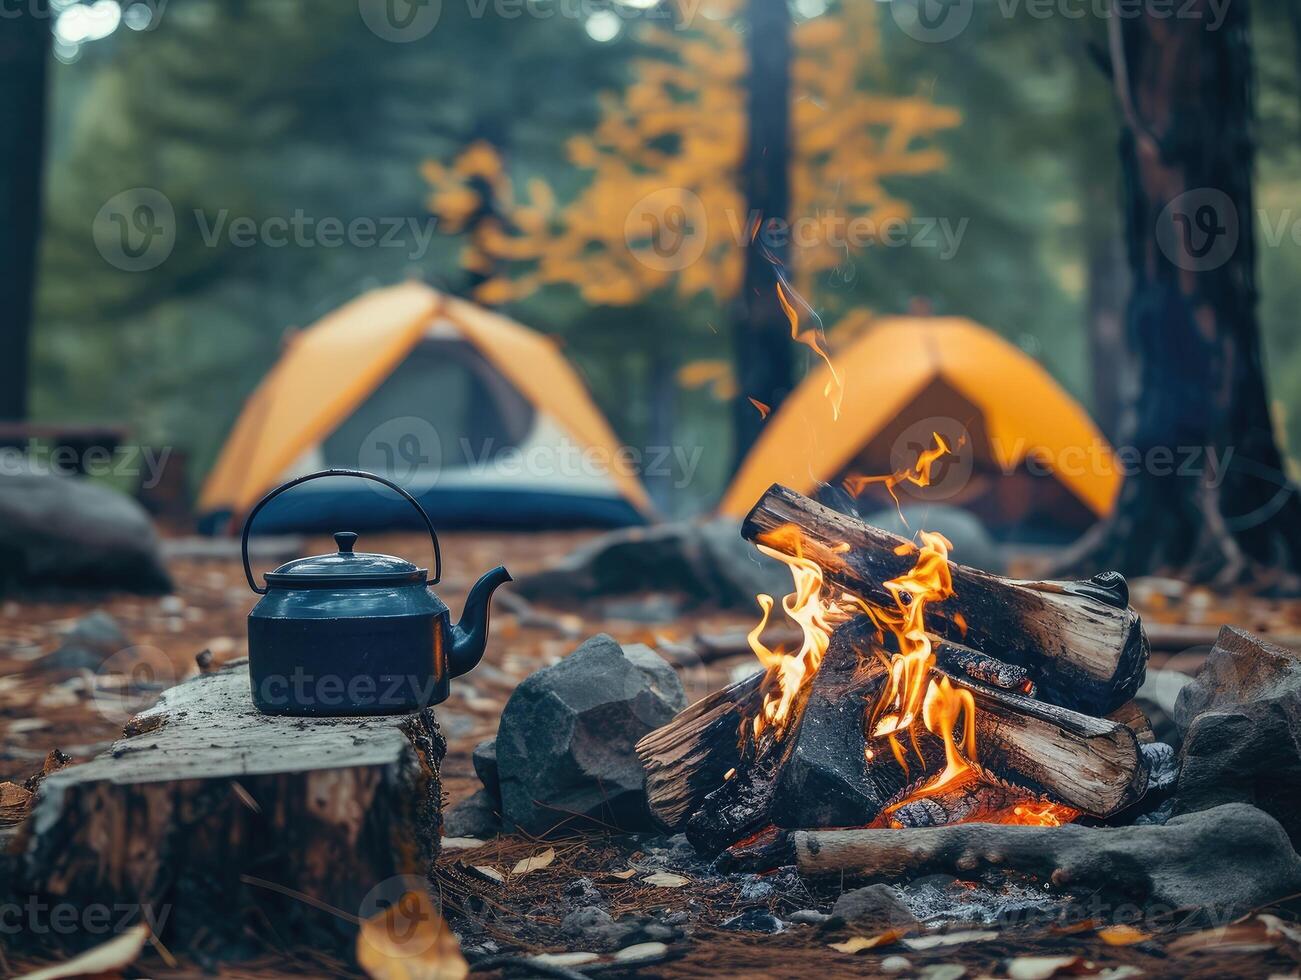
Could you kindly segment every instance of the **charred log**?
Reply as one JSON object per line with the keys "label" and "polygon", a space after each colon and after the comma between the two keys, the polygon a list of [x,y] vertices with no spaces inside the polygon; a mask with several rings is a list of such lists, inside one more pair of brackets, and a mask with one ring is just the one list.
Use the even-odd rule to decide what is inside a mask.
{"label": "charred log", "polygon": [[[1142,682],[1149,649],[1139,616],[1128,604],[1128,587],[1120,574],[1104,573],[1084,582],[1016,581],[950,562],[955,596],[927,607],[928,625],[940,636],[1028,670],[1044,701],[1101,716],[1130,700]],[[801,532],[799,545],[804,554],[820,564],[829,583],[876,603],[893,603],[883,584],[910,571],[916,552],[904,539],[828,508],[786,487],[774,485],[759,501],[744,521],[741,534],[749,540],[784,551],[794,547],[794,537],[774,532],[793,524]]]}
{"label": "charred log", "polygon": [[[870,738],[866,726],[885,676],[888,656],[869,617],[860,617],[836,629],[817,673],[797,702],[796,711],[781,738],[768,730],[754,743],[747,722],[761,711],[764,693],[761,674],[697,703],[668,725],[646,736],[637,747],[648,772],[647,789],[651,810],[669,829],[683,829],[702,852],[714,853],[770,824],[787,827],[865,826],[894,815],[890,809],[927,785],[944,767],[943,739],[922,728],[901,739],[902,758],[883,740]],[[962,645],[945,642],[937,645],[937,673],[971,694],[976,707],[976,740],[979,750],[970,782],[904,812],[897,823],[975,819],[1023,803],[1057,804],[1104,818],[1135,803],[1147,784],[1135,733],[1125,722],[1096,718],[982,683],[959,672],[962,665],[1012,685],[1025,680],[1021,671]]]}

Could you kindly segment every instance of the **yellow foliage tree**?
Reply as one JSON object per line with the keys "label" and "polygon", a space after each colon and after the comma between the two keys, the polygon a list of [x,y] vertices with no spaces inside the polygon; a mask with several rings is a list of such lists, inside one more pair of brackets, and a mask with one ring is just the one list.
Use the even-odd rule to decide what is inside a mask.
{"label": "yellow foliage tree", "polygon": [[[524,297],[545,284],[570,284],[593,305],[627,305],[663,288],[686,298],[708,292],[722,300],[734,297],[742,282],[744,245],[755,230],[738,185],[746,139],[746,51],[730,20],[738,14],[739,0],[717,0],[686,28],[642,27],[649,53],[633,64],[633,80],[622,93],[600,95],[600,121],[592,133],[572,139],[568,158],[592,177],[574,200],[562,204],[545,181],[533,179],[518,193],[490,144],[472,143],[450,165],[428,160],[422,170],[431,187],[428,204],[448,233],[466,231],[470,215],[483,214],[483,188],[491,189],[493,218],[474,222],[462,261],[467,270],[493,273],[476,288],[477,300],[493,305]],[[802,231],[790,255],[797,284],[806,290],[816,275],[844,262],[846,246],[869,244],[874,230],[910,214],[909,205],[885,189],[886,177],[927,173],[945,165],[944,154],[928,142],[937,133],[958,123],[958,113],[920,96],[896,97],[865,92],[865,74],[876,61],[878,39],[875,4],[855,1],[797,26],[794,35],[791,185],[793,221]]]}

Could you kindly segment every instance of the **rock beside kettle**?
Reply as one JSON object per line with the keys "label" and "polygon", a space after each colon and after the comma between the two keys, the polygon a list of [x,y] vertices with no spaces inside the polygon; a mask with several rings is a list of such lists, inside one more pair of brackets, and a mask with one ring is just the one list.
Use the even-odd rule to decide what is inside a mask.
{"label": "rock beside kettle", "polygon": [[157,535],[144,509],[130,497],[83,478],[31,473],[0,474],[0,556],[5,556],[0,573],[0,593],[8,589],[94,589],[156,594],[170,592],[173,585],[160,555]]}
{"label": "rock beside kettle", "polygon": [[687,705],[683,687],[672,667],[650,648],[640,644],[623,647],[605,633],[588,639],[561,662],[538,671],[519,684],[503,711],[495,747],[504,825],[534,834],[596,826],[635,830],[652,828],[645,801],[643,769],[634,749],[638,739],[667,722]]}

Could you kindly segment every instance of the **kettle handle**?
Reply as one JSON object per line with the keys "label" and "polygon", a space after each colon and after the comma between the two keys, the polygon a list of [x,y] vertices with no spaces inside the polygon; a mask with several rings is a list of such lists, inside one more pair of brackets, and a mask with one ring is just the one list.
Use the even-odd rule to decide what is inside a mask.
{"label": "kettle handle", "polygon": [[265,595],[268,590],[257,586],[250,564],[248,549],[249,536],[255,518],[264,506],[282,493],[303,483],[323,477],[349,476],[373,481],[385,485],[409,501],[420,515],[431,537],[435,562],[434,575],[429,584],[436,585],[441,581],[442,562],[439,540],[431,519],[419,501],[402,487],[385,478],[366,471],[346,469],[328,469],[297,478],[285,483],[266,494],[252,509],[245,520],[242,535],[241,549],[244,571],[250,588],[259,595]]}

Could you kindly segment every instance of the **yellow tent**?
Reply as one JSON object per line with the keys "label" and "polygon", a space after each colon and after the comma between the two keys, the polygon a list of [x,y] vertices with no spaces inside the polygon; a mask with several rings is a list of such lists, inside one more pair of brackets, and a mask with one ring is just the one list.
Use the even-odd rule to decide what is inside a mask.
{"label": "yellow tent", "polygon": [[[836,384],[825,364],[809,374],[768,421],[720,503],[722,513],[742,517],[771,483],[779,482],[811,495],[823,484],[844,485],[848,476],[888,474],[910,464],[930,444],[933,430],[956,449],[949,463],[939,469],[932,492],[909,489],[919,500],[943,500],[969,507],[991,523],[1008,527],[1046,526],[1076,530],[1111,512],[1121,479],[1111,448],[1082,407],[1031,358],[989,330],[969,320],[955,317],[899,317],[882,319],[834,357],[835,373],[843,383],[843,402],[837,419],[826,390]],[[881,497],[885,488],[868,483],[867,490]]]}
{"label": "yellow tent", "polygon": [[[266,491],[290,476],[327,466],[387,470],[423,501],[440,524],[541,526],[634,523],[652,514],[651,504],[636,474],[618,466],[620,446],[606,419],[591,400],[580,378],[551,340],[508,319],[415,282],[371,291],[290,337],[282,357],[249,398],[200,494],[199,510],[220,519],[244,514]],[[347,514],[349,500],[340,500],[338,480],[306,484],[296,493],[310,502],[278,523],[269,507],[267,530],[324,529]],[[373,513],[375,496],[361,498]],[[373,518],[382,524],[383,508]]]}

